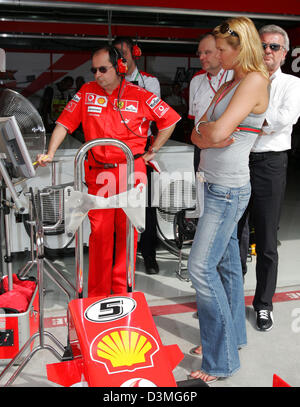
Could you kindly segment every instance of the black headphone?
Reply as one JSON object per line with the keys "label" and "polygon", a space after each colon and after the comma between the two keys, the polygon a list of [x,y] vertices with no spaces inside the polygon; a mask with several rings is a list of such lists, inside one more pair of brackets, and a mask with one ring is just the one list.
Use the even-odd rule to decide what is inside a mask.
{"label": "black headphone", "polygon": [[120,51],[116,48],[112,46],[110,46],[108,52],[109,50],[109,57],[116,71],[117,75],[121,76],[125,76],[127,74],[128,70],[127,62]]}

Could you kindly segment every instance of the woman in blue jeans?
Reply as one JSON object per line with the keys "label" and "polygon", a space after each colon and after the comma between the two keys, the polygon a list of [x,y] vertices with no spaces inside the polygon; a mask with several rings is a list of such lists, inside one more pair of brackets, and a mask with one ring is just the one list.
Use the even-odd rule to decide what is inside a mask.
{"label": "woman in blue jeans", "polygon": [[252,21],[245,17],[231,18],[215,29],[214,33],[222,67],[227,70],[234,69],[234,78],[223,85],[216,95],[207,111],[196,126],[192,133],[192,142],[201,149],[199,169],[205,176],[204,193],[204,213],[199,220],[188,262],[188,269],[196,295],[200,332],[201,345],[192,350],[194,354],[202,356],[202,369],[191,373],[191,378],[199,378],[209,383],[219,378],[233,375],[240,367],[238,349],[246,345],[245,307],[242,274],[237,234],[237,225],[249,201],[251,189],[248,163],[250,150],[263,124],[268,103],[269,76],[263,61],[263,51],[259,36]]}

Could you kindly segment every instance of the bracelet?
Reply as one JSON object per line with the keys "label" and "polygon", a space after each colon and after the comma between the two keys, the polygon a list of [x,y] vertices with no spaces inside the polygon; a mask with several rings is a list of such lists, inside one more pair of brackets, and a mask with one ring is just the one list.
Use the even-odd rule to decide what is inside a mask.
{"label": "bracelet", "polygon": [[197,133],[197,134],[201,135],[200,131],[198,129],[199,125],[206,123],[209,123],[206,121],[199,121],[196,126],[195,129]]}

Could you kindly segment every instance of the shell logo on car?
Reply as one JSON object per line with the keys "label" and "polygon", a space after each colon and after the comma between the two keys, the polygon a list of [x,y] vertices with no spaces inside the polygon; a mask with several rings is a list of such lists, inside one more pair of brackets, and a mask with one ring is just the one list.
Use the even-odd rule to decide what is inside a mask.
{"label": "shell logo on car", "polygon": [[153,356],[159,349],[158,343],[152,335],[141,329],[133,327],[114,327],[103,332],[95,338],[91,344],[90,353],[92,360],[104,364],[109,374],[115,373],[119,373],[123,371],[132,371],[153,366]]}

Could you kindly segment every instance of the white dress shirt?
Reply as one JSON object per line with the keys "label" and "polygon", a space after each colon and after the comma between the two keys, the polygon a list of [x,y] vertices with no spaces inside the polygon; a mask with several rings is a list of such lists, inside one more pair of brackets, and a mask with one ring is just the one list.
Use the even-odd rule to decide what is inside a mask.
{"label": "white dress shirt", "polygon": [[293,75],[285,74],[279,68],[271,77],[270,99],[266,114],[267,125],[264,125],[262,129],[265,134],[258,137],[251,151],[256,152],[281,151],[285,151],[291,149],[291,137],[293,125],[296,123],[300,115],[300,79]]}
{"label": "white dress shirt", "polygon": [[201,71],[195,75],[192,79],[190,83],[189,96],[189,108],[188,117],[193,120],[195,124],[199,121],[204,114],[208,108],[215,94],[220,87],[224,83],[232,79],[233,75],[233,71],[224,71],[222,68],[217,75],[213,76],[208,74],[207,72]]}
{"label": "white dress shirt", "polygon": [[160,85],[158,80],[156,77],[145,72],[139,71],[137,66],[131,75],[127,75],[126,74],[125,79],[130,82],[137,82],[138,86],[139,86],[153,93],[159,97],[160,97]]}
{"label": "white dress shirt", "polygon": [[[137,85],[153,93],[160,98],[161,94],[160,88],[160,84],[157,78],[154,76],[145,72],[139,71],[138,67],[136,66],[135,70],[130,74],[125,76],[125,79],[130,82],[137,82]],[[149,124],[148,137],[152,136],[151,125],[150,126]]]}

